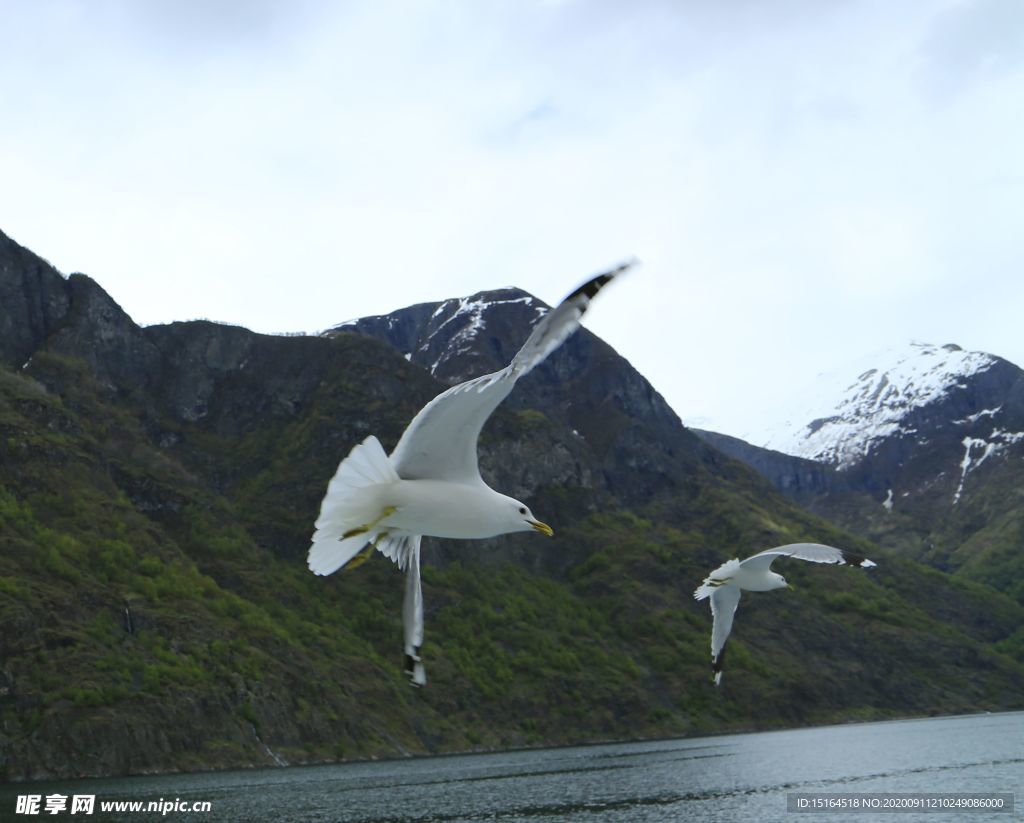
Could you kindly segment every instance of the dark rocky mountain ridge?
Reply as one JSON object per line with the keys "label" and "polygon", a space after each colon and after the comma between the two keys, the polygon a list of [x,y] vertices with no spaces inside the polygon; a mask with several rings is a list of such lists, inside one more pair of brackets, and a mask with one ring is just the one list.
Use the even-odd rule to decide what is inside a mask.
{"label": "dark rocky mountain ridge", "polygon": [[844,477],[833,467],[825,463],[756,446],[736,437],[702,429],[691,428],[694,434],[720,451],[749,466],[767,479],[774,487],[787,496],[804,504],[809,503],[819,497],[835,491],[851,489],[850,481]]}

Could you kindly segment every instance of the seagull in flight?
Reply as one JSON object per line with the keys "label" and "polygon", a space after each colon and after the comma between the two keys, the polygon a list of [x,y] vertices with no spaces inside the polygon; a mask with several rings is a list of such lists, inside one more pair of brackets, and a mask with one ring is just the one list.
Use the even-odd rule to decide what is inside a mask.
{"label": "seagull in flight", "polygon": [[731,559],[713,571],[694,592],[695,599],[699,601],[709,598],[713,620],[711,643],[713,678],[716,685],[720,685],[725,646],[733,625],[733,619],[743,590],[761,592],[790,586],[784,577],[770,570],[771,563],[781,556],[819,563],[856,565],[866,569],[877,565],[871,560],[828,545],[811,543],[795,543],[764,550],[742,561]]}
{"label": "seagull in flight", "polygon": [[463,382],[439,394],[414,417],[389,456],[373,434],[354,447],[341,462],[323,497],[308,556],[308,566],[316,575],[328,575],[344,567],[358,565],[376,548],[406,573],[403,613],[405,671],[414,686],[426,685],[426,676],[420,653],[423,640],[423,603],[420,574],[420,537],[478,539],[531,530],[552,537],[553,529],[536,517],[524,503],[491,489],[480,476],[477,455],[477,440],[485,422],[521,377],[531,371],[576,331],[591,300],[616,277],[633,265],[632,260],[586,281],[538,321],[521,349],[504,369]]}

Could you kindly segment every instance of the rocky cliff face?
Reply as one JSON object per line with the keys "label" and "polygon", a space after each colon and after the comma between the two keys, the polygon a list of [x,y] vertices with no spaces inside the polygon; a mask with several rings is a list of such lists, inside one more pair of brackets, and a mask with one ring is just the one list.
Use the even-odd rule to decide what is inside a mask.
{"label": "rocky cliff face", "polygon": [[850,481],[831,466],[821,462],[755,446],[739,438],[700,429],[691,429],[693,433],[712,446],[733,458],[749,466],[767,479],[774,487],[787,496],[806,504],[821,496],[850,489]]}
{"label": "rocky cliff face", "polygon": [[68,312],[70,299],[68,283],[53,267],[0,232],[0,354],[3,364],[12,369],[20,368],[38,347],[60,324]]}

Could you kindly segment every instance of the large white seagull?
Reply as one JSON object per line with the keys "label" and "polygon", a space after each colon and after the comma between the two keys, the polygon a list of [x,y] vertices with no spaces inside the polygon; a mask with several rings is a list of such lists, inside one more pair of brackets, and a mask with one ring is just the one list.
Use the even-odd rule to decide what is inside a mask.
{"label": "large white seagull", "polygon": [[375,547],[407,573],[403,610],[405,669],[414,685],[425,685],[426,677],[419,651],[423,641],[423,603],[420,576],[420,545],[422,536],[481,539],[508,533],[533,530],[551,537],[553,529],[537,519],[525,504],[491,489],[480,476],[477,459],[477,440],[484,423],[517,382],[575,332],[591,300],[609,282],[633,264],[627,263],[585,282],[539,320],[523,346],[505,369],[455,385],[434,398],[412,420],[389,457],[373,434],[357,445],[339,465],[322,502],[308,556],[308,566],[317,575],[329,575]]}

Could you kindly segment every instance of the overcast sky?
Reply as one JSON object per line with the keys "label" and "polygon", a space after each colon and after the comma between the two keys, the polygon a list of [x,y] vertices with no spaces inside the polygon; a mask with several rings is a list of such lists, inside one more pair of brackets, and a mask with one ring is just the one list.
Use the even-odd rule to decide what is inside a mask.
{"label": "overcast sky", "polygon": [[5,36],[0,55],[0,229],[68,273],[82,270],[96,279],[141,325],[204,317],[268,332],[319,331],[346,319],[506,285],[519,285],[552,304],[591,274],[635,254],[644,265],[596,301],[585,323],[634,363],[688,423],[742,436],[785,409],[786,392],[866,352],[915,339],[990,351],[1024,366],[1024,4],[1015,0],[664,0],[472,0],[329,2],[270,0],[0,0]]}

